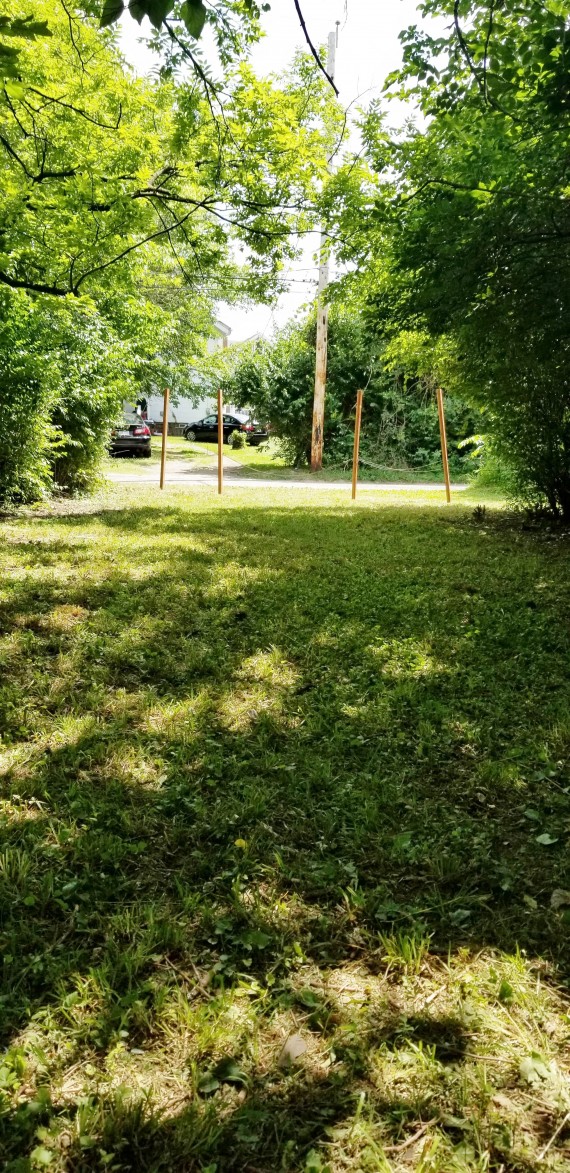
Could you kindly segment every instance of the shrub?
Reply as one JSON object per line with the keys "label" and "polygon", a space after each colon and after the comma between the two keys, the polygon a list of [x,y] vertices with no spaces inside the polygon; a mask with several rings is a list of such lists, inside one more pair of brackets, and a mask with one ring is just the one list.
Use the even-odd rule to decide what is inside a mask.
{"label": "shrub", "polygon": [[59,394],[52,415],[55,432],[51,456],[53,480],[57,487],[71,493],[85,491],[96,483],[101,459],[107,449],[110,428],[120,412],[123,399],[128,397],[130,389],[128,378],[129,364],[128,348],[116,339],[105,321],[95,313],[74,313],[72,322],[73,344],[67,336],[61,350]]}
{"label": "shrub", "polygon": [[21,291],[1,291],[0,303],[0,501],[18,503],[36,500],[56,486],[74,493],[92,485],[113,422],[128,391],[128,354],[113,334],[108,324],[94,309],[32,297]]}
{"label": "shrub", "polygon": [[236,429],[232,432],[230,437],[232,450],[245,449],[247,441],[245,433],[242,432]]}
{"label": "shrub", "polygon": [[49,457],[54,437],[54,430],[50,421],[50,410],[53,404],[55,375],[53,364],[41,354],[42,324],[38,317],[38,306],[24,293],[0,290],[0,501],[10,503],[31,501],[45,494],[49,488],[51,477]]}
{"label": "shrub", "polygon": [[[362,463],[388,468],[441,467],[438,416],[434,393],[422,378],[388,370],[382,360],[382,345],[362,315],[333,306],[329,320],[329,344],[324,443],[324,464],[345,466],[352,461],[354,413],[357,389],[365,388],[361,441]],[[287,459],[297,466],[310,459],[315,361],[315,320],[313,316],[300,325],[294,323],[271,340],[244,347],[228,358],[234,365],[225,378],[225,393],[227,400],[252,409],[259,418],[269,420]],[[459,454],[456,445],[474,430],[475,417],[458,397],[448,397],[446,405],[451,471],[465,471],[472,464],[467,453]]]}

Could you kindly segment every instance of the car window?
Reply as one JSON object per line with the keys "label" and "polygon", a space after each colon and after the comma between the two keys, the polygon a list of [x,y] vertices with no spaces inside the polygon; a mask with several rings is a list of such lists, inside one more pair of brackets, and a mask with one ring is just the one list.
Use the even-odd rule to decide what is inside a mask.
{"label": "car window", "polygon": [[209,415],[201,421],[203,424],[210,425],[217,423],[217,415]]}
{"label": "car window", "polygon": [[223,422],[227,424],[231,424],[239,426],[239,421],[235,417],[228,415],[223,415]]}

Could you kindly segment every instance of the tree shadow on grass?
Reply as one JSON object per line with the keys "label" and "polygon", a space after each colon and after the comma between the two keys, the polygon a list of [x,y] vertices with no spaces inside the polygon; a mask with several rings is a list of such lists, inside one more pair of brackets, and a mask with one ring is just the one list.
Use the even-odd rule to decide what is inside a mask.
{"label": "tree shadow on grass", "polygon": [[[565,555],[508,530],[485,530],[435,511],[364,513],[335,509],[189,511],[140,507],[58,519],[58,541],[42,533],[54,520],[33,522],[40,540],[17,541],[9,551],[17,570],[0,616],[7,670],[0,697],[8,763],[3,788],[15,795],[1,837],[4,1040],[13,1044],[34,1017],[66,1038],[66,1064],[90,1054],[98,1065],[121,1041],[150,1050],[174,993],[209,1004],[248,975],[269,989],[263,1019],[269,1021],[290,986],[299,958],[325,968],[365,960],[372,974],[381,964],[383,934],[423,934],[435,952],[489,946],[541,955],[567,979],[568,952],[562,912],[550,906],[551,891],[570,887],[565,849],[570,636],[564,621]],[[309,1109],[313,1093],[336,1121],[356,1095],[354,1075],[343,1083],[287,1090],[283,1130],[267,1149],[252,1142],[251,1169],[274,1167],[291,1138],[307,1150],[328,1120]],[[147,1148],[147,1122],[132,1109],[129,1146],[147,1155],[124,1168],[168,1168],[184,1135],[183,1161],[197,1161],[187,1130],[206,1128],[208,1110],[156,1125],[156,1149]],[[404,1036],[433,1050],[438,1061],[460,1062],[464,1046],[460,1024],[404,1015],[370,1041],[388,1047]],[[227,1153],[258,1101],[248,1092],[246,1106],[234,1106],[229,1126],[217,1112],[203,1153]],[[8,1153],[22,1152],[20,1124],[7,1122]],[[235,1153],[220,1168],[238,1168],[249,1150],[243,1137]],[[97,1168],[82,1158],[70,1154],[68,1168]],[[155,1150],[168,1164],[148,1163]]]}

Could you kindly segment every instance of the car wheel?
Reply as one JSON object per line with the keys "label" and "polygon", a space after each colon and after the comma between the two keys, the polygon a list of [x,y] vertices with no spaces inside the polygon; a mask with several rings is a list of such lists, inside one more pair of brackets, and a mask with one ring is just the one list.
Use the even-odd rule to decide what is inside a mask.
{"label": "car wheel", "polygon": [[150,458],[152,454],[152,450],[150,448],[145,450],[144,450],[142,454],[144,458]]}
{"label": "car wheel", "polygon": [[196,432],[191,429],[187,429],[184,434],[187,441],[192,442],[196,442]]}

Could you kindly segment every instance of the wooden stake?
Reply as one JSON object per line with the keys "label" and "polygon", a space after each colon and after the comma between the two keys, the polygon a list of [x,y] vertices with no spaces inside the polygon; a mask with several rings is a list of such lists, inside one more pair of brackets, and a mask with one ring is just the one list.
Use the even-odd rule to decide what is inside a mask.
{"label": "wooden stake", "polygon": [[352,500],[355,500],[357,487],[360,439],[363,393],[361,389],[357,393],[354,444],[352,480]]}
{"label": "wooden stake", "polygon": [[451,502],[451,495],[449,469],[445,417],[444,411],[443,392],[441,388],[437,388],[437,399],[439,422],[443,467],[445,483],[447,504]]}
{"label": "wooden stake", "polygon": [[166,444],[167,443],[168,427],[169,393],[169,388],[165,388],[164,392],[163,407],[162,445],[161,456],[160,479],[160,489],[164,489],[165,481]]}
{"label": "wooden stake", "polygon": [[224,440],[223,421],[223,397],[222,390],[218,389],[217,401],[218,407],[218,494],[222,496],[223,490],[223,444]]}

